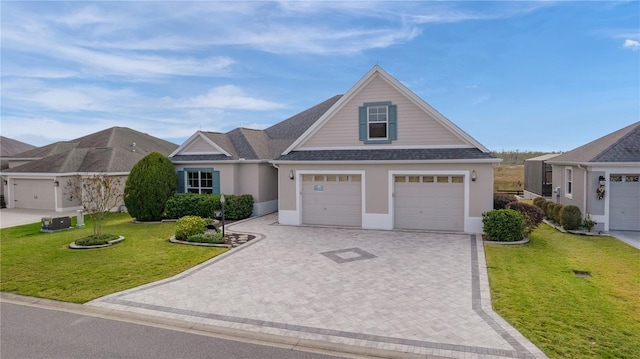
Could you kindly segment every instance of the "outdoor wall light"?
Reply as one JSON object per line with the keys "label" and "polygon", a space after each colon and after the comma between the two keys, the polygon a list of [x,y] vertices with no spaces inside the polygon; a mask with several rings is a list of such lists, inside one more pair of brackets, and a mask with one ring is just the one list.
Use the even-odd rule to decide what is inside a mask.
{"label": "outdoor wall light", "polygon": [[471,180],[475,182],[477,178],[477,174],[475,170],[472,170],[471,175]]}
{"label": "outdoor wall light", "polygon": [[7,180],[3,180],[3,184],[6,185],[8,184],[8,181]]}
{"label": "outdoor wall light", "polygon": [[293,180],[295,176],[294,177],[294,172],[295,171],[291,170],[289,172],[289,177],[292,181]]}
{"label": "outdoor wall light", "polygon": [[56,180],[53,182],[55,187],[58,187],[59,186],[59,182],[60,181]]}
{"label": "outdoor wall light", "polygon": [[604,185],[605,183],[605,177],[603,176],[599,176],[599,183],[600,185]]}

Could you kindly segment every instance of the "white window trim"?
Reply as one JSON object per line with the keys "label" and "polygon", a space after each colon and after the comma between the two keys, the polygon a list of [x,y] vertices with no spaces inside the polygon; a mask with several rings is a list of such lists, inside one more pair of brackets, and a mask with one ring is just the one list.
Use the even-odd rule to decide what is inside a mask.
{"label": "white window trim", "polygon": [[[390,139],[389,138],[389,105],[369,105],[371,106],[367,106],[367,139],[370,141],[374,141],[379,140],[381,141]],[[386,111],[386,120],[384,121],[373,121],[375,122],[370,121],[370,112],[369,112],[372,107],[384,107]],[[384,137],[380,137],[372,138],[370,135],[370,125],[373,123],[378,124],[382,123],[386,124],[386,136]]]}
{"label": "white window trim", "polygon": [[573,173],[574,175],[573,167],[568,166],[570,167],[565,167],[564,172],[564,181],[565,187],[564,194],[565,198],[573,199],[574,183],[574,178]]}
{"label": "white window trim", "polygon": [[[203,189],[211,191],[205,194],[213,193],[213,172],[206,171],[202,171],[198,170],[199,171],[185,171],[186,180],[185,187],[185,193],[194,193],[189,191],[193,189],[198,189],[198,194],[203,194],[202,191]],[[202,173],[210,173],[211,177],[211,182],[212,186],[210,187],[203,187],[201,186],[202,182]],[[199,186],[195,187],[190,186],[190,183],[189,174],[196,173],[198,174],[198,185]]]}

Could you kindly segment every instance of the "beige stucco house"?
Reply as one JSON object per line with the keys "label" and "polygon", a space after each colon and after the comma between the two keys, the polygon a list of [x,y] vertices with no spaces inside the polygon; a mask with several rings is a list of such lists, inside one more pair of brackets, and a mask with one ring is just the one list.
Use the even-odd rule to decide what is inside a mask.
{"label": "beige stucco house", "polygon": [[640,121],[565,153],[550,159],[546,162],[552,166],[553,200],[564,205],[577,205],[584,215],[589,214],[598,223],[595,229],[602,231],[625,230],[640,231]]}
{"label": "beige stucco house", "polygon": [[493,208],[493,166],[500,162],[483,146],[378,66],[374,67],[344,95],[339,95],[264,130],[237,129],[225,134],[198,131],[170,156],[178,171],[183,192],[253,194],[255,199],[254,215],[278,211],[280,224],[346,226],[375,229],[420,229],[476,233],[482,231],[482,213]]}
{"label": "beige stucco house", "polygon": [[68,182],[75,180],[76,176],[89,176],[97,174],[104,174],[119,179],[123,188],[129,173],[135,164],[146,155],[155,151],[168,155],[177,145],[149,135],[124,127],[113,127],[72,140],[55,143],[23,152],[7,158],[9,168],[2,170],[2,182],[6,195],[7,208],[18,208],[52,210],[59,212],[80,209],[80,204],[77,198],[73,197],[72,192],[67,186]]}

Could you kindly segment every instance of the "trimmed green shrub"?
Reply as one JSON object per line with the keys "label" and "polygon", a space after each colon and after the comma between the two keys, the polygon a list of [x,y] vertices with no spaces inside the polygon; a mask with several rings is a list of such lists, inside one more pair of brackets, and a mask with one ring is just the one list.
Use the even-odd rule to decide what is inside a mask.
{"label": "trimmed green shrub", "polygon": [[541,209],[542,209],[543,203],[546,202],[546,199],[542,197],[537,197],[533,199],[533,204],[537,207]]}
{"label": "trimmed green shrub", "polygon": [[77,239],[73,242],[77,245],[84,246],[103,245],[108,243],[109,241],[114,240],[119,238],[119,235],[110,234],[102,234],[99,236],[95,236],[93,235]]}
{"label": "trimmed green shrub", "polygon": [[508,203],[515,202],[517,201],[517,199],[514,195],[499,193],[494,193],[494,209],[504,209]]}
{"label": "trimmed green shrub", "polygon": [[563,206],[559,214],[560,223],[564,229],[569,230],[574,230],[579,228],[582,223],[582,215],[581,211],[577,206],[571,205],[566,205],[568,206]]}
{"label": "trimmed green shrub", "polygon": [[548,220],[553,220],[553,213],[554,209],[557,204],[549,201],[545,208],[545,215]]}
{"label": "trimmed green shrub", "polygon": [[483,213],[483,229],[487,239],[494,241],[509,242],[523,240],[525,227],[523,217],[519,212],[512,209],[500,209]]}
{"label": "trimmed green shrub", "polygon": [[186,241],[190,242],[199,243],[222,244],[226,244],[226,239],[222,237],[222,233],[219,232],[215,233],[205,233],[195,234],[187,237]]}
{"label": "trimmed green shrub", "polygon": [[518,211],[522,215],[524,220],[525,230],[524,234],[528,235],[542,222],[543,218],[543,213],[541,209],[533,205],[528,204],[523,202],[512,202],[507,205],[507,208],[512,209]]}
{"label": "trimmed green shrub", "polygon": [[6,208],[6,203],[4,195],[1,195],[0,193],[0,208]]}
{"label": "trimmed green shrub", "polygon": [[548,219],[547,213],[547,209],[550,204],[553,204],[553,202],[549,201],[544,201],[546,202],[542,202],[541,207],[543,213]]}
{"label": "trimmed green shrub", "polygon": [[130,215],[139,221],[157,221],[162,219],[165,208],[165,204],[174,192],[177,185],[177,177],[175,169],[170,160],[165,156],[158,152],[152,152],[136,163],[130,173],[127,179],[124,192],[124,202]]}
{"label": "trimmed green shrub", "polygon": [[246,195],[225,195],[225,218],[231,220],[238,220],[242,219],[249,218],[253,212],[253,208],[254,200],[252,195],[244,194]]}
{"label": "trimmed green shrub", "polygon": [[185,216],[181,218],[176,222],[175,238],[179,240],[187,240],[188,237],[197,234],[202,234],[205,232],[206,220],[200,217],[196,216]]}
{"label": "trimmed green shrub", "polygon": [[556,204],[553,209],[553,219],[556,223],[560,224],[561,222],[561,218],[560,214],[562,209],[564,206],[561,204]]}
{"label": "trimmed green shrub", "polygon": [[204,194],[182,193],[176,193],[166,202],[166,218],[180,218],[184,216],[192,215],[205,218],[214,217],[215,212],[220,211],[220,195],[216,194]]}

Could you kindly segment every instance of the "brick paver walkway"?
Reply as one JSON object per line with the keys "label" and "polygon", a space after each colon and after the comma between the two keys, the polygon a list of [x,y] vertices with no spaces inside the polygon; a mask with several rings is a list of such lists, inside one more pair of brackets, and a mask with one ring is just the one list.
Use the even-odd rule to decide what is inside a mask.
{"label": "brick paver walkway", "polygon": [[491,310],[482,243],[475,235],[400,232],[329,228],[280,226],[274,214],[231,225],[227,231],[255,233],[259,238],[175,277],[94,300],[89,305],[111,308],[237,329],[381,349],[455,358],[545,358],[544,354]]}

